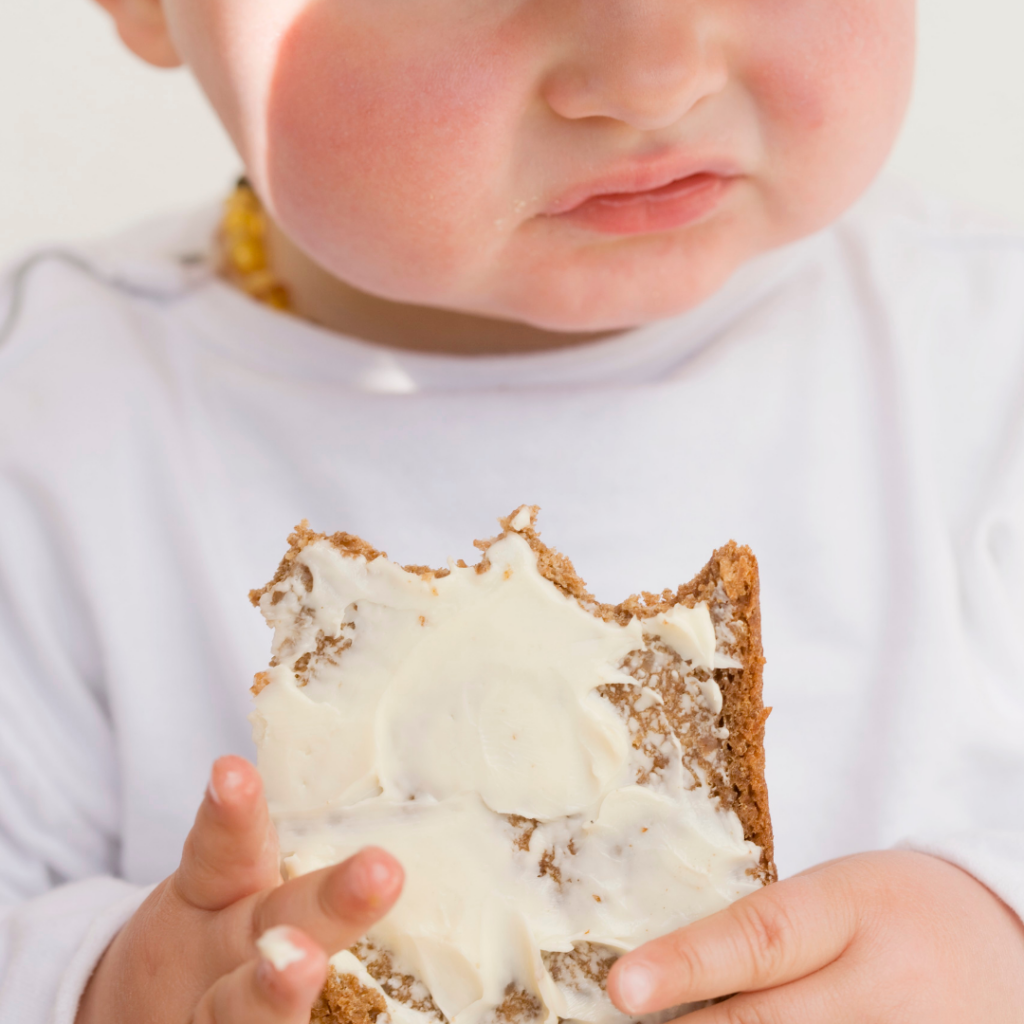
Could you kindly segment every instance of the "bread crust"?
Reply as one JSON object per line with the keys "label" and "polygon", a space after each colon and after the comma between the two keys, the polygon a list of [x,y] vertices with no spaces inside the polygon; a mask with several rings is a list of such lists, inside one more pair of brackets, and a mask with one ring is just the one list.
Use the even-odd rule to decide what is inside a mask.
{"label": "bread crust", "polygon": [[770,711],[763,703],[763,670],[765,659],[762,646],[758,563],[752,551],[731,541],[715,551],[707,564],[692,581],[678,590],[678,602],[708,601],[713,609],[719,585],[723,587],[734,610],[734,621],[747,627],[736,639],[735,655],[743,664],[743,669],[716,669],[715,676],[723,696],[722,718],[729,735],[726,741],[728,778],[716,781],[715,788],[723,806],[733,809],[743,825],[745,838],[762,848],[760,880],[766,884],[777,880],[773,835],[765,776],[764,731]]}

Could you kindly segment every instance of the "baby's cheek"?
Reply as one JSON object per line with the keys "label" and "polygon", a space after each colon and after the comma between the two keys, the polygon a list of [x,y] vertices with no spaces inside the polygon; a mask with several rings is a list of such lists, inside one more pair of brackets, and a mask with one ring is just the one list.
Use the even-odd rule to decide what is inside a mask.
{"label": "baby's cheek", "polygon": [[914,39],[913,0],[831,0],[827,5],[814,0],[754,0],[759,16],[751,21],[755,41],[748,46],[743,76],[757,107],[766,149],[766,184],[777,186],[777,199],[798,222],[795,227],[804,231],[833,219],[868,184],[887,155],[908,101],[913,69]]}
{"label": "baby's cheek", "polygon": [[363,20],[352,14],[353,5],[312,3],[291,26],[280,47],[268,102],[266,173],[270,201],[286,232],[330,270],[358,285],[390,291],[408,276],[424,278],[424,260],[430,261],[428,276],[458,273],[462,254],[472,246],[472,228],[496,201],[508,139],[503,112],[507,85],[500,61],[477,53],[453,65],[451,41],[437,40],[437,46],[394,25],[383,31],[380,18]]}
{"label": "baby's cheek", "polygon": [[872,96],[882,86],[912,73],[914,48],[914,0],[832,0],[826,5],[817,0],[752,0],[746,25],[746,71],[776,89],[778,103],[787,103],[796,118],[809,117],[811,123],[819,121],[844,99],[855,104],[860,96]]}

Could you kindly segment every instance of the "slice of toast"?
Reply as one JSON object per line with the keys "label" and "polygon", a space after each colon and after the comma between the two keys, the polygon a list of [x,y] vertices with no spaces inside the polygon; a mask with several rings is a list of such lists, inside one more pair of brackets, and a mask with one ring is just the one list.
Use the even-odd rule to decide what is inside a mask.
{"label": "slice of toast", "polygon": [[[596,602],[565,557],[544,545],[535,530],[537,507],[523,506],[501,522],[503,533],[481,547],[481,562],[438,570],[397,565],[351,534],[320,535],[301,524],[272,582],[249,595],[275,630],[272,665],[255,677],[253,722],[260,763],[288,874],[300,874],[342,859],[369,842],[391,849],[407,868],[407,888],[397,907],[354,948],[337,955],[312,1019],[315,1024],[363,1024],[385,1014],[393,1024],[552,1024],[556,1019],[616,1024],[628,1021],[606,998],[603,981],[617,956],[647,940],[722,907],[775,878],[763,754],[762,654],[756,559],[748,549],[729,541],[690,583],[659,595],[644,593],[614,606]],[[693,1006],[649,1018],[668,1019]]]}

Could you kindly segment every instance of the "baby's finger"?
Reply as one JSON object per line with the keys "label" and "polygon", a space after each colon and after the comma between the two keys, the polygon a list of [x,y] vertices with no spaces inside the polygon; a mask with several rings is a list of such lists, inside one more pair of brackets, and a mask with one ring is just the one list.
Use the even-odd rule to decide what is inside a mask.
{"label": "baby's finger", "polygon": [[810,872],[755,892],[716,914],[647,944],[620,959],[610,972],[606,988],[614,1004],[630,1015],[651,1012],[693,1001],[781,985],[814,972],[835,960],[852,941],[858,926],[857,916],[842,879],[830,871]]}
{"label": "baby's finger", "polygon": [[183,850],[181,863],[174,877],[176,890],[190,905],[207,910],[219,910],[244,897],[280,883],[276,838],[267,809],[260,778],[255,768],[243,758],[228,755],[217,760],[212,769],[209,786]]}
{"label": "baby's finger", "polygon": [[326,979],[328,959],[321,948],[298,929],[280,927],[269,930],[257,941],[260,958],[248,961],[229,974],[223,976],[205,994],[193,1019],[194,1024],[308,1024],[311,1009]]}
{"label": "baby's finger", "polygon": [[289,924],[299,927],[331,954],[352,944],[391,908],[400,895],[405,874],[396,859],[380,848],[368,847],[341,864],[296,878],[282,886],[257,898],[252,909],[255,935],[277,924]]}
{"label": "baby's finger", "polygon": [[740,994],[716,1005],[679,1019],[671,1024],[862,1024],[870,1012],[882,1014],[871,1019],[889,1019],[876,991],[871,993],[865,986],[849,986],[848,971],[838,965],[833,965],[792,983],[763,991]]}

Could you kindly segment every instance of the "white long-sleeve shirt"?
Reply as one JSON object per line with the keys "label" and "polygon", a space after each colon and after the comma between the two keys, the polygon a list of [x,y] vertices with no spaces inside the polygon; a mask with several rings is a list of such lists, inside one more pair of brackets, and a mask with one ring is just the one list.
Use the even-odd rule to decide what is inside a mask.
{"label": "white long-sleeve shirt", "polygon": [[246,593],[271,577],[292,526],[305,517],[317,529],[354,531],[402,562],[442,564],[449,555],[474,560],[470,541],[496,532],[495,519],[524,502],[540,504],[544,539],[569,554],[597,597],[608,601],[685,582],[727,538],[750,544],[761,562],[769,788],[781,874],[845,853],[907,842],[962,865],[1024,914],[1024,339],[1024,236],[973,222],[890,188],[878,188],[834,228],[744,268],[723,291],[692,313],[600,343],[533,356],[469,359],[416,355],[359,343],[257,305],[215,279],[202,261],[217,211],[170,220],[105,245],[43,254],[8,273],[0,307],[0,527],[0,901],[0,1023],[70,1022],[90,969],[150,885],[174,869],[214,757],[250,751],[248,683],[268,657],[270,636]]}

